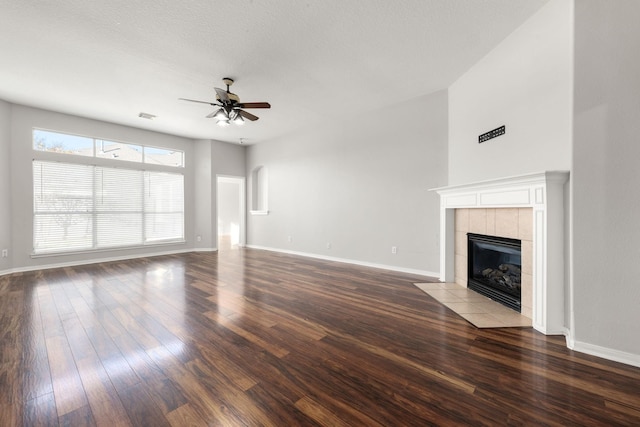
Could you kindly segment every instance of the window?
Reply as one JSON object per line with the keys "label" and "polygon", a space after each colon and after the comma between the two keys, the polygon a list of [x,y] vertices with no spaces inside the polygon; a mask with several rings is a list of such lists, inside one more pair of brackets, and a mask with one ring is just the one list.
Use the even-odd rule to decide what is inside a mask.
{"label": "window", "polygon": [[184,167],[184,151],[174,150],[106,140],[60,133],[37,129],[33,129],[33,147],[35,151],[40,151],[110,159],[140,163],[177,167]]}
{"label": "window", "polygon": [[181,151],[171,150],[146,146],[144,148],[144,163],[151,164],[163,165],[168,166],[184,166],[184,153]]}
{"label": "window", "polygon": [[143,163],[143,147],[139,145],[135,145],[116,142],[112,141],[102,140],[95,139],[95,144],[96,150],[95,157],[102,158],[109,158],[140,163]]}
{"label": "window", "polygon": [[182,174],[174,173],[103,167],[94,165],[33,160],[34,216],[34,253],[39,254],[134,246],[163,242],[184,242],[184,178]]}
{"label": "window", "polygon": [[40,130],[33,130],[33,136],[34,150],[68,154],[94,157],[94,140],[90,138],[72,135],[61,134],[57,133]]}

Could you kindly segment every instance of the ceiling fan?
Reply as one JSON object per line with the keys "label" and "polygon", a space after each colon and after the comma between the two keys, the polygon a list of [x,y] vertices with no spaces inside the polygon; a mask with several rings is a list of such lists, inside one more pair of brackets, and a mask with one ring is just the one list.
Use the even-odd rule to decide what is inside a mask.
{"label": "ceiling fan", "polygon": [[208,104],[212,106],[220,107],[215,111],[206,116],[206,118],[215,118],[218,125],[223,127],[227,126],[232,122],[237,125],[242,125],[246,119],[254,122],[260,118],[248,112],[243,109],[262,108],[271,108],[269,102],[241,102],[237,95],[229,91],[229,87],[234,83],[233,79],[226,77],[222,79],[227,88],[226,90],[218,88],[214,88],[216,92],[216,100],[212,102],[181,98],[178,100]]}

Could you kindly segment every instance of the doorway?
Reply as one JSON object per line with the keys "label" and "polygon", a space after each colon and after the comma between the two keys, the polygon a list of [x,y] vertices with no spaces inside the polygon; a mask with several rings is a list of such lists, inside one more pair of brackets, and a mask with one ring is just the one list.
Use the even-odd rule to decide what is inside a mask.
{"label": "doorway", "polygon": [[245,178],[241,177],[217,175],[216,185],[217,223],[217,246],[219,251],[234,250],[245,246]]}

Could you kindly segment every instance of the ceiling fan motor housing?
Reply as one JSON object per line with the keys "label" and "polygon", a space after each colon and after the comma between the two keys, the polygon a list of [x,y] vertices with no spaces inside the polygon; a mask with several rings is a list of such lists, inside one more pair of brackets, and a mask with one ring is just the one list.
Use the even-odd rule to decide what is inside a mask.
{"label": "ceiling fan motor housing", "polygon": [[[241,102],[240,101],[238,95],[234,94],[229,91],[229,88],[234,82],[233,78],[225,77],[222,79],[223,83],[227,86],[227,96],[231,102],[232,104]],[[223,101],[217,94],[215,98],[219,101]]]}
{"label": "ceiling fan motor housing", "polygon": [[[227,92],[227,95],[229,99],[232,103],[239,103],[240,101],[239,96],[233,93],[229,92]],[[216,95],[216,99],[221,102],[223,102],[222,101],[218,95]]]}

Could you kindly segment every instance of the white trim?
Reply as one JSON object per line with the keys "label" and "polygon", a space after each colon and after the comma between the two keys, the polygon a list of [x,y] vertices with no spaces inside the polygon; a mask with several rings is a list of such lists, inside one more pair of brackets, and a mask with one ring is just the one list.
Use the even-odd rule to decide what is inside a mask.
{"label": "white trim", "polygon": [[215,247],[213,248],[195,248],[190,251],[192,252],[217,252],[219,248]]}
{"label": "white trim", "polygon": [[430,191],[435,191],[441,194],[467,192],[473,193],[476,190],[499,189],[506,187],[522,186],[527,187],[531,185],[539,184],[541,179],[560,181],[564,183],[568,179],[569,172],[565,171],[547,171],[507,177],[497,179],[493,179],[464,184],[455,185],[430,189]]}
{"label": "white trim", "polygon": [[269,211],[267,210],[251,210],[250,213],[252,215],[268,215],[269,213]]}
{"label": "white trim", "polygon": [[247,245],[248,248],[282,253],[299,256],[324,260],[342,263],[358,265],[368,267],[388,270],[434,278],[438,277],[439,273],[422,270],[406,268],[382,264],[372,263],[348,259],[303,252],[280,249],[280,248],[267,247],[256,245]]}
{"label": "white trim", "polygon": [[576,341],[573,341],[568,347],[573,350],[614,361],[637,367],[640,367],[640,355],[621,351],[588,343]]}

